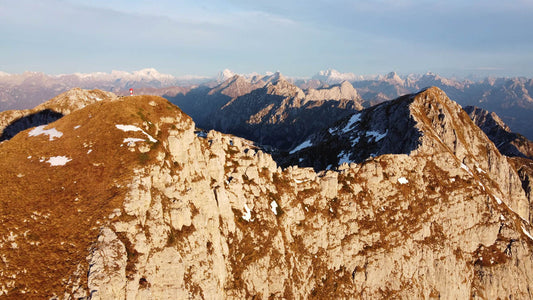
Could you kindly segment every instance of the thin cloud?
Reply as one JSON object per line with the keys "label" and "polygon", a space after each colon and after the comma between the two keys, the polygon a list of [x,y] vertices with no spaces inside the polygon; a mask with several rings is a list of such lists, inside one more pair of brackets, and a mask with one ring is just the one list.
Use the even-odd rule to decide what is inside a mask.
{"label": "thin cloud", "polygon": [[133,65],[176,71],[171,73],[213,74],[228,66],[248,72],[280,69],[296,75],[308,76],[322,68],[338,66],[360,73],[372,73],[395,69],[404,73],[419,70],[454,68],[460,70],[465,66],[509,66],[504,69],[523,73],[532,69],[533,40],[529,38],[529,28],[533,28],[532,5],[527,1],[483,1],[385,0],[373,1],[328,0],[260,1],[230,0],[223,3],[215,0],[191,1],[154,1],[94,0],[89,2],[78,0],[0,0],[0,34],[3,38],[0,54],[0,64],[5,71],[18,72],[39,66],[42,71],[68,73],[70,67],[82,72],[125,68],[131,70]]}

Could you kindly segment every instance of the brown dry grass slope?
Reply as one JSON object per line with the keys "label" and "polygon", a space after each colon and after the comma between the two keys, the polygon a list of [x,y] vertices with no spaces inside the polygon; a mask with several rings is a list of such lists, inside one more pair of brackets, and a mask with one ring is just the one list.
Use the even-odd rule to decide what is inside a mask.
{"label": "brown dry grass slope", "polygon": [[[151,142],[143,132],[126,132],[116,128],[116,124],[135,125],[156,139],[164,138],[150,120],[158,120],[163,117],[181,115],[179,108],[158,97],[140,96],[126,98],[116,101],[103,101],[89,106],[48,125],[45,129],[55,129],[64,135],[51,141],[48,135],[29,136],[31,129],[20,133],[10,140],[0,144],[0,244],[0,282],[4,282],[4,289],[10,297],[17,298],[39,294],[49,297],[63,294],[69,279],[67,274],[73,274],[80,263],[83,270],[87,269],[86,257],[98,234],[100,226],[115,209],[121,209],[126,190],[133,168],[151,159],[152,150],[158,148],[160,144]],[[143,139],[148,152],[142,153],[136,148],[130,149],[124,141],[125,137]],[[65,155],[69,160],[65,165],[51,166],[49,158]],[[9,284],[16,278],[16,285]]]}

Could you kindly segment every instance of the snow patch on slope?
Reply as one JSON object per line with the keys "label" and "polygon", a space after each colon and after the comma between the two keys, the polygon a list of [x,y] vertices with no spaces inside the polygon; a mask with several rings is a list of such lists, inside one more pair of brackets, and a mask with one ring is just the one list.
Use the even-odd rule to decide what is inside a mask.
{"label": "snow patch on slope", "polygon": [[346,164],[352,163],[352,162],[349,157],[349,153],[345,153],[343,150],[339,155],[339,162],[338,164],[339,166],[343,164],[344,163],[348,163]]}
{"label": "snow patch on slope", "polygon": [[245,220],[249,222],[250,222],[251,218],[251,209],[246,205],[248,204],[244,204],[245,212],[242,217]]}
{"label": "snow patch on slope", "polygon": [[29,132],[28,135],[29,137],[38,136],[43,134],[49,136],[49,140],[51,141],[57,138],[60,138],[63,134],[64,133],[60,132],[54,128],[49,129],[45,129],[43,128],[47,126],[46,125],[42,125],[37,127],[36,127]]}
{"label": "snow patch on slope", "polygon": [[[136,126],[132,125],[130,125],[116,124],[115,127],[125,132],[129,132],[132,131],[134,132],[139,131],[146,135],[149,140],[154,143],[158,142],[157,141],[157,140],[140,128]],[[127,142],[126,139],[124,140],[125,144]]]}
{"label": "snow patch on slope", "polygon": [[62,166],[66,164],[68,162],[72,160],[72,159],[65,156],[53,156],[55,157],[51,157],[45,162],[50,163],[51,166]]}
{"label": "snow patch on slope", "polygon": [[533,236],[527,231],[523,225],[521,227],[524,234],[532,240],[533,240]]}
{"label": "snow patch on slope", "polygon": [[350,131],[352,126],[357,122],[361,121],[360,120],[361,114],[359,113],[355,113],[350,119],[346,125],[342,130],[343,133],[346,133]]}
{"label": "snow patch on slope", "polygon": [[375,142],[377,142],[384,138],[388,133],[388,130],[386,130],[385,133],[380,133],[376,131],[370,131],[366,132],[366,137],[371,138],[373,138]]}
{"label": "snow patch on slope", "polygon": [[409,181],[404,177],[400,177],[397,179],[399,183],[403,185],[403,184],[407,184]]}
{"label": "snow patch on slope", "polygon": [[126,143],[128,147],[130,147],[134,146],[136,142],[143,142],[146,140],[139,138],[124,138],[123,142],[125,145]]}
{"label": "snow patch on slope", "polygon": [[293,154],[305,148],[307,148],[313,145],[310,141],[311,140],[307,140],[302,143],[289,152],[289,154]]}
{"label": "snow patch on slope", "polygon": [[277,205],[276,201],[273,200],[270,204],[271,205],[271,209],[275,215],[279,214],[277,213],[278,203]]}

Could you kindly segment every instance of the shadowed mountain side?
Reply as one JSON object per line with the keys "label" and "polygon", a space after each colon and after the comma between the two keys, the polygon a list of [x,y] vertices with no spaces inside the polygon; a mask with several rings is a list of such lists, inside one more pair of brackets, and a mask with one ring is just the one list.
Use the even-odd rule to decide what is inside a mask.
{"label": "shadowed mountain side", "polygon": [[309,135],[362,108],[361,99],[351,84],[346,82],[326,88],[303,90],[287,81],[281,74],[277,73],[268,78],[259,80],[249,80],[237,75],[211,89],[206,87],[199,87],[185,94],[167,98],[173,103],[177,105],[194,119],[198,127],[206,129],[213,129],[247,138],[266,146],[287,150],[302,141]]}
{"label": "shadowed mountain side", "polygon": [[[289,149],[316,131],[331,126],[333,122],[350,114],[358,110],[354,102],[350,101],[341,101],[331,100],[318,103],[307,103],[300,107],[277,106],[273,103],[266,105],[264,109],[255,114],[251,111],[245,111],[238,115],[238,107],[233,112],[224,109],[218,114],[211,118],[212,122],[210,128],[226,133],[230,133],[239,136],[255,141],[262,145],[266,145],[274,147],[278,149]],[[274,95],[269,96],[274,103],[277,99],[282,104],[282,97]],[[231,115],[231,118],[224,118],[225,115]],[[277,112],[282,112],[278,116]]]}
{"label": "shadowed mountain side", "polygon": [[221,93],[209,94],[211,89],[203,86],[192,90],[185,94],[179,94],[174,97],[166,97],[170,102],[180,107],[183,111],[194,119],[198,127],[207,128],[208,116],[220,109],[224,105],[232,98]]}
{"label": "shadowed mountain side", "polygon": [[209,119],[212,114],[216,114],[222,107],[235,98],[249,93],[255,89],[262,87],[265,83],[261,81],[256,82],[247,80],[243,76],[235,75],[212,88],[205,86],[200,86],[189,91],[171,97],[166,95],[166,99],[180,107],[183,111],[194,119],[197,126],[204,128],[209,128]]}
{"label": "shadowed mountain side", "polygon": [[47,109],[22,117],[12,122],[12,123],[5,127],[0,137],[0,141],[9,140],[18,133],[29,128],[48,124],[57,120],[64,116],[63,114],[53,111],[49,109]]}
{"label": "shadowed mountain side", "polygon": [[352,162],[359,163],[370,157],[386,154],[408,154],[419,146],[421,133],[416,127],[416,123],[410,113],[409,108],[413,95],[406,95],[395,100],[377,105],[356,113],[337,122],[333,127],[318,132],[288,153],[275,155],[276,160],[283,166],[296,165],[308,167],[312,167],[316,170],[322,170],[340,165],[345,162]]}
{"label": "shadowed mountain side", "polygon": [[511,132],[510,128],[503,122],[497,114],[474,106],[466,106],[464,109],[477,126],[480,127],[487,136],[497,147],[501,154],[512,157],[516,156],[533,159],[533,142],[530,141],[525,137],[517,133]]}

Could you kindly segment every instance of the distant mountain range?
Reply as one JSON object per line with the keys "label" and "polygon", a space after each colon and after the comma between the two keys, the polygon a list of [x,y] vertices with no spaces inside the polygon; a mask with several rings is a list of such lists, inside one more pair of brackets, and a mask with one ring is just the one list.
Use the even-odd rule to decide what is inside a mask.
{"label": "distant mountain range", "polygon": [[196,121],[198,126],[205,129],[214,129],[227,133],[238,135],[278,149],[287,150],[301,141],[310,134],[317,130],[330,125],[338,119],[361,109],[363,101],[351,84],[347,82],[326,88],[303,90],[290,82],[279,73],[269,75],[246,78],[237,74],[211,89],[200,87],[189,92],[172,97],[166,97],[172,102],[180,107]]}
{"label": "distant mountain range", "polygon": [[[236,89],[226,100],[220,100],[224,92],[219,93],[223,88],[223,84],[238,74],[226,69],[215,76],[188,76],[178,77],[160,73],[153,68],[133,72],[115,71],[108,73],[99,72],[87,74],[49,75],[33,72],[26,72],[22,74],[8,74],[0,71],[0,111],[14,109],[29,109],[61,93],[76,87],[91,89],[96,88],[122,95],[127,94],[130,88],[135,88],[135,94],[147,94],[158,95],[174,101],[181,97],[180,106],[204,110],[206,114],[196,114],[195,121],[204,126],[202,119],[208,119],[213,110],[225,105],[226,101],[264,87],[277,73],[262,75],[255,73],[238,75],[252,84],[243,90]],[[533,78],[488,78],[477,80],[446,78],[433,73],[401,75],[393,72],[385,75],[357,75],[353,73],[342,73],[332,69],[319,72],[310,78],[295,78],[283,77],[287,82],[299,88],[306,94],[309,89],[323,90],[346,81],[351,83],[359,95],[361,103],[368,107],[381,102],[391,100],[405,94],[413,93],[430,86],[436,86],[443,90],[449,97],[463,106],[473,105],[498,114],[505,123],[513,130],[533,140],[533,128],[530,117],[533,110]],[[191,103],[184,103],[183,98],[190,99]],[[195,116],[195,112],[184,110],[189,114]],[[212,90],[217,87],[220,91]]]}

